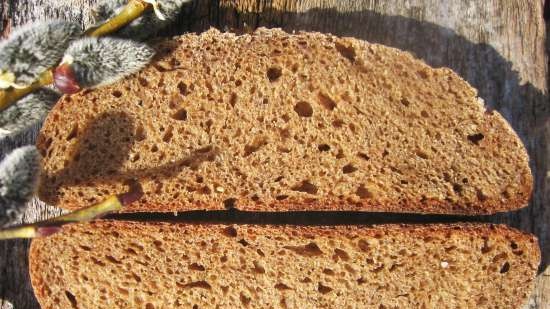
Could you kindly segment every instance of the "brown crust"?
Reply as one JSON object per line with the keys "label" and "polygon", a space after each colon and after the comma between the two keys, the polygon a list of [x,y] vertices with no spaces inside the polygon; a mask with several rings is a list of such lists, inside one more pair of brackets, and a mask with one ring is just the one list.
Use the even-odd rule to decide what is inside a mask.
{"label": "brown crust", "polygon": [[[419,237],[449,235],[450,232],[462,234],[465,239],[478,236],[480,238],[496,235],[508,240],[513,241],[521,246],[531,268],[530,279],[521,290],[528,291],[532,290],[536,273],[541,257],[536,237],[530,234],[522,232],[504,225],[492,224],[439,224],[419,225],[393,224],[374,226],[325,226],[239,225],[238,232],[253,237],[256,233],[277,235],[284,234],[297,238],[303,235],[330,235],[334,237],[347,237],[351,234],[369,237],[379,237],[381,231],[384,235],[407,234],[415,234]],[[40,251],[47,250],[47,243],[73,233],[98,230],[103,232],[111,230],[121,233],[128,231],[141,231],[145,233],[161,233],[164,229],[172,231],[190,232],[198,234],[202,231],[209,233],[221,233],[228,227],[234,225],[218,224],[185,224],[154,222],[143,223],[124,221],[111,221],[103,220],[90,223],[71,224],[64,226],[64,232],[47,239],[36,239],[32,241],[29,256],[31,282],[38,300],[44,306],[47,298],[45,291],[47,287],[38,263],[39,259],[48,258]],[[518,308],[527,300],[519,297],[514,308]]]}

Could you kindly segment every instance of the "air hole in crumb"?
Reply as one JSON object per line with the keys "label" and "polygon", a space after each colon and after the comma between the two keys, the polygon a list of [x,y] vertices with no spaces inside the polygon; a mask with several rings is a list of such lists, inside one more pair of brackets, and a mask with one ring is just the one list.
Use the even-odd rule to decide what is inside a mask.
{"label": "air hole in crumb", "polygon": [[358,247],[359,247],[361,251],[365,252],[369,252],[370,247],[368,242],[365,240],[362,239],[358,241]]}
{"label": "air hole in crumb", "polygon": [[321,152],[325,152],[330,151],[330,146],[327,144],[322,144],[318,145],[318,150]]}
{"label": "air hole in crumb", "polygon": [[79,245],[79,247],[83,250],[87,251],[91,251],[92,249],[91,247],[83,245]]}
{"label": "air hole in crumb", "polygon": [[247,145],[245,145],[244,150],[244,157],[246,157],[257,151],[262,147],[268,144],[268,142],[267,138],[263,137],[258,137],[254,139],[254,140],[251,144]]}
{"label": "air hole in crumb", "polygon": [[350,45],[351,46],[347,46],[343,44],[340,42],[336,42],[335,45],[336,50],[345,58],[349,60],[349,61],[353,63],[354,62],[356,57],[356,53],[354,47]]}
{"label": "air hole in crumb", "polygon": [[141,141],[145,140],[147,135],[145,130],[143,126],[142,127],[141,125],[136,128],[135,137],[135,138],[137,141]]}
{"label": "air hole in crumb", "polygon": [[518,247],[518,245],[514,242],[512,241],[510,244],[510,248],[511,246],[512,250],[516,250]]}
{"label": "air hole in crumb", "polygon": [[201,265],[196,263],[193,263],[189,265],[189,269],[191,270],[200,271],[205,271],[205,267]]}
{"label": "air hole in crumb", "polygon": [[148,83],[147,79],[146,79],[142,77],[138,77],[138,81],[142,87],[148,87],[149,84]]}
{"label": "air hole in crumb", "polygon": [[106,255],[105,258],[110,262],[114,264],[121,264],[123,263],[112,256],[110,255]]}
{"label": "air hole in crumb", "polygon": [[223,234],[226,236],[231,237],[237,237],[237,231],[234,227],[230,226],[228,227],[227,227],[223,230]]}
{"label": "air hole in crumb", "polygon": [[244,239],[241,239],[237,242],[240,244],[245,247],[246,247],[250,244]]}
{"label": "air hole in crumb", "polygon": [[253,262],[254,268],[254,272],[261,274],[264,274],[266,272],[264,267],[263,266],[258,263],[260,262],[254,261]]}
{"label": "air hole in crumb", "polygon": [[358,187],[356,191],[356,195],[360,197],[361,198],[371,198],[373,197],[373,193],[367,188],[364,186],[362,185]]}
{"label": "air hole in crumb", "polygon": [[421,149],[417,149],[416,152],[415,152],[417,156],[421,158],[427,160],[425,159],[429,159],[429,156],[427,152]]}
{"label": "air hole in crumb", "polygon": [[227,209],[231,209],[235,208],[237,200],[236,198],[230,198],[223,201],[224,207]]}
{"label": "air hole in crumb", "polygon": [[240,299],[241,303],[245,306],[248,306],[250,304],[251,300],[251,298],[245,295],[241,292],[240,295]]}
{"label": "air hole in crumb", "polygon": [[276,198],[276,200],[280,200],[279,201],[287,199],[289,196],[287,195],[277,195]]}
{"label": "air hole in crumb", "polygon": [[294,111],[301,117],[311,117],[313,114],[313,109],[311,105],[307,102],[303,101],[299,101],[294,107]]}
{"label": "air hole in crumb", "polygon": [[229,100],[230,105],[233,107],[236,105],[238,97],[236,93],[232,92],[234,93],[231,93]]}
{"label": "air hole in crumb", "polygon": [[479,200],[479,201],[483,202],[487,200],[489,198],[481,189],[477,189],[476,191],[476,195]]}
{"label": "air hole in crumb", "polygon": [[334,254],[333,258],[334,260],[341,259],[345,261],[347,261],[350,259],[349,254],[345,251],[341,249],[336,248],[335,250],[334,248]]}
{"label": "air hole in crumb", "polygon": [[453,186],[453,191],[458,194],[461,194],[463,192],[463,188],[462,185],[455,183],[453,183],[452,188]]}
{"label": "air hole in crumb", "polygon": [[334,110],[336,107],[337,106],[334,100],[327,95],[323,94],[324,93],[319,93],[318,96],[318,100],[320,105],[324,107],[326,109],[330,111]]}
{"label": "air hole in crumb", "polygon": [[294,191],[302,192],[314,195],[317,194],[318,190],[317,186],[316,186],[308,181],[304,181],[300,184],[295,186],[294,185],[291,189]]}
{"label": "air hole in crumb", "polygon": [[421,116],[427,118],[429,117],[429,113],[427,111],[423,110],[421,112]]}
{"label": "air hole in crumb", "polygon": [[281,116],[281,120],[282,118],[284,122],[288,122],[290,120],[290,116],[288,114],[284,114]]}
{"label": "air hole in crumb", "polygon": [[322,294],[326,294],[330,293],[333,289],[331,287],[323,285],[324,284],[320,283],[318,285],[318,291]]}
{"label": "air hole in crumb", "polygon": [[171,116],[172,118],[176,120],[183,121],[187,120],[187,111],[185,109],[181,109],[179,110]]}
{"label": "air hole in crumb", "polygon": [[326,268],[322,270],[324,271],[323,272],[324,274],[332,276],[336,274],[335,273],[332,269]]}
{"label": "air hole in crumb", "polygon": [[200,288],[204,289],[211,290],[211,285],[207,282],[203,280],[199,281],[197,281],[188,283],[183,285],[184,288]]}
{"label": "air hole in crumb", "polygon": [[467,136],[467,138],[468,140],[476,145],[479,145],[480,141],[484,139],[484,135],[482,133],[478,133],[476,134],[472,134]]}
{"label": "air hole in crumb", "polygon": [[333,121],[332,124],[335,128],[339,128],[343,127],[344,123],[344,121],[340,119],[337,119]]}
{"label": "air hole in crumb", "polygon": [[114,90],[112,93],[113,96],[117,98],[120,98],[122,96],[122,92],[118,90]]}
{"label": "air hole in crumb", "polygon": [[283,283],[276,283],[274,287],[278,290],[280,291],[285,290],[291,290],[292,288],[287,285]]}
{"label": "air hole in crumb", "polygon": [[66,290],[65,293],[65,294],[67,298],[71,304],[72,308],[78,308],[78,304],[75,296],[70,292]]}
{"label": "air hole in crumb", "polygon": [[187,85],[183,82],[180,81],[177,86],[177,87],[179,91],[182,96],[186,96],[188,93]]}
{"label": "air hole in crumb", "polygon": [[352,173],[358,170],[356,167],[351,164],[349,164],[345,165],[342,169],[342,171],[345,175],[346,174]]}
{"label": "air hole in crumb", "polygon": [[66,138],[67,142],[68,141],[74,138],[78,135],[78,124],[74,124],[70,132]]}
{"label": "air hole in crumb", "polygon": [[323,252],[318,246],[315,242],[311,242],[307,244],[302,246],[284,246],[283,248],[290,250],[300,255],[307,257],[322,256]]}
{"label": "air hole in crumb", "polygon": [[488,241],[489,240],[485,238],[484,241],[483,247],[481,249],[482,254],[486,254],[492,251],[494,249],[489,245]]}
{"label": "air hole in crumb", "polygon": [[358,153],[357,156],[362,159],[367,161],[371,159],[370,158],[367,154],[363,153]]}
{"label": "air hole in crumb", "polygon": [[157,145],[153,145],[151,148],[151,152],[155,153],[155,151],[156,153],[159,149]]}
{"label": "air hole in crumb", "polygon": [[509,262],[505,262],[502,266],[500,270],[501,275],[502,274],[508,272],[510,268],[510,266]]}
{"label": "air hole in crumb", "polygon": [[277,67],[270,67],[267,72],[267,76],[270,82],[274,82],[278,80],[282,75],[282,71],[281,68]]}
{"label": "air hole in crumb", "polygon": [[173,127],[170,126],[166,131],[162,139],[164,143],[165,142],[170,142],[173,136]]}

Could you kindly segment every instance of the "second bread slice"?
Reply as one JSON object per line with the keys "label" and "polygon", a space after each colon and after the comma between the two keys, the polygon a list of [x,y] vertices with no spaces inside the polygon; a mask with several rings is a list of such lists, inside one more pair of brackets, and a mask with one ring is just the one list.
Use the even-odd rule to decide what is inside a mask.
{"label": "second bread slice", "polygon": [[479,214],[511,210],[525,206],[531,193],[532,181],[525,149],[506,121],[496,112],[487,112],[472,87],[449,69],[435,69],[399,50],[358,40],[315,33],[288,34],[281,31],[264,29],[250,35],[238,36],[213,30],[200,35],[188,34],[157,45],[159,55],[147,69],[112,86],[64,97],[50,114],[40,135],[38,145],[45,158],[40,194],[44,201],[71,209],[87,203],[97,202],[108,195],[125,191],[128,181],[139,181],[147,196],[124,211],[166,212],[205,209],[233,208],[264,211],[309,210],[344,210]]}
{"label": "second bread slice", "polygon": [[143,308],[147,309],[174,308],[396,308],[404,309],[441,308],[481,309],[486,308],[518,309],[527,301],[541,257],[534,237],[503,226],[485,225],[386,225],[374,227],[342,226],[333,227],[193,225],[104,221],[66,226],[62,233],[33,241],[30,253],[30,268],[33,287],[42,308]]}

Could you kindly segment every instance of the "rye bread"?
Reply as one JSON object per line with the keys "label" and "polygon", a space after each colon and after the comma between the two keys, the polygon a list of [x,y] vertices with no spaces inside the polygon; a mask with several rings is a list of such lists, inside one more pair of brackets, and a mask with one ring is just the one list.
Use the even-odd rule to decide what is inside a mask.
{"label": "rye bread", "polygon": [[378,211],[454,214],[487,214],[526,207],[532,188],[532,179],[525,147],[498,111],[486,111],[474,88],[448,68],[432,68],[403,51],[355,39],[316,33],[289,34],[279,30],[261,29],[251,34],[239,35],[211,30],[200,35],[189,34],[156,44],[158,55],[146,69],[114,85],[63,97],[49,115],[38,139],[38,146],[44,157],[44,169],[39,194],[45,202],[69,209],[97,202],[111,194],[125,191],[129,181],[138,181],[144,188],[145,198],[124,210],[128,212],[162,212],[234,208],[258,211],[323,210]]}
{"label": "rye bread", "polygon": [[30,251],[30,267],[32,283],[38,300],[43,309],[90,308],[319,308],[446,308],[477,309],[486,308],[519,309],[529,296],[540,259],[540,254],[535,237],[500,225],[403,225],[310,227],[306,226],[202,225],[102,221],[65,226],[62,232],[51,237],[33,240]]}

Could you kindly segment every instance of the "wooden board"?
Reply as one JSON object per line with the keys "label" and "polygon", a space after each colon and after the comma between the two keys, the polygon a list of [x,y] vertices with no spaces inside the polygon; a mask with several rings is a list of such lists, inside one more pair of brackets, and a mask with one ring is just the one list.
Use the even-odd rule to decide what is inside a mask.
{"label": "wooden board", "polygon": [[[236,31],[249,31],[259,26],[281,27],[289,31],[304,30],[327,32],[342,36],[351,36],[408,50],[434,67],[446,66],[451,68],[477,88],[480,96],[491,107],[502,113],[519,134],[528,149],[535,181],[535,190],[529,207],[517,212],[481,218],[476,218],[482,221],[501,222],[535,234],[540,238],[543,260],[535,289],[527,308],[550,309],[550,232],[550,172],[550,137],[548,85],[548,43],[546,37],[546,27],[543,17],[543,0],[491,0],[483,1],[391,0],[387,1],[369,0],[231,0],[196,0],[183,11],[181,19],[168,33],[176,34],[192,31],[203,31],[211,26]],[[5,37],[15,27],[27,22],[43,18],[56,18],[72,20],[85,25],[89,24],[89,9],[97,0],[0,0],[0,36]],[[0,241],[0,309],[14,308],[39,309],[28,280],[27,265],[28,241]],[[60,211],[34,201],[24,219],[29,222],[57,215]],[[221,213],[215,217],[252,222],[270,222],[275,217],[252,214]],[[0,152],[4,154],[17,145],[32,142],[33,133],[14,142],[6,142],[0,145]],[[421,217],[402,217],[393,215],[391,220],[405,220],[424,221]],[[202,213],[187,216],[188,220],[202,219]],[[278,215],[276,220],[286,221]],[[439,219],[431,216],[430,221]]]}

